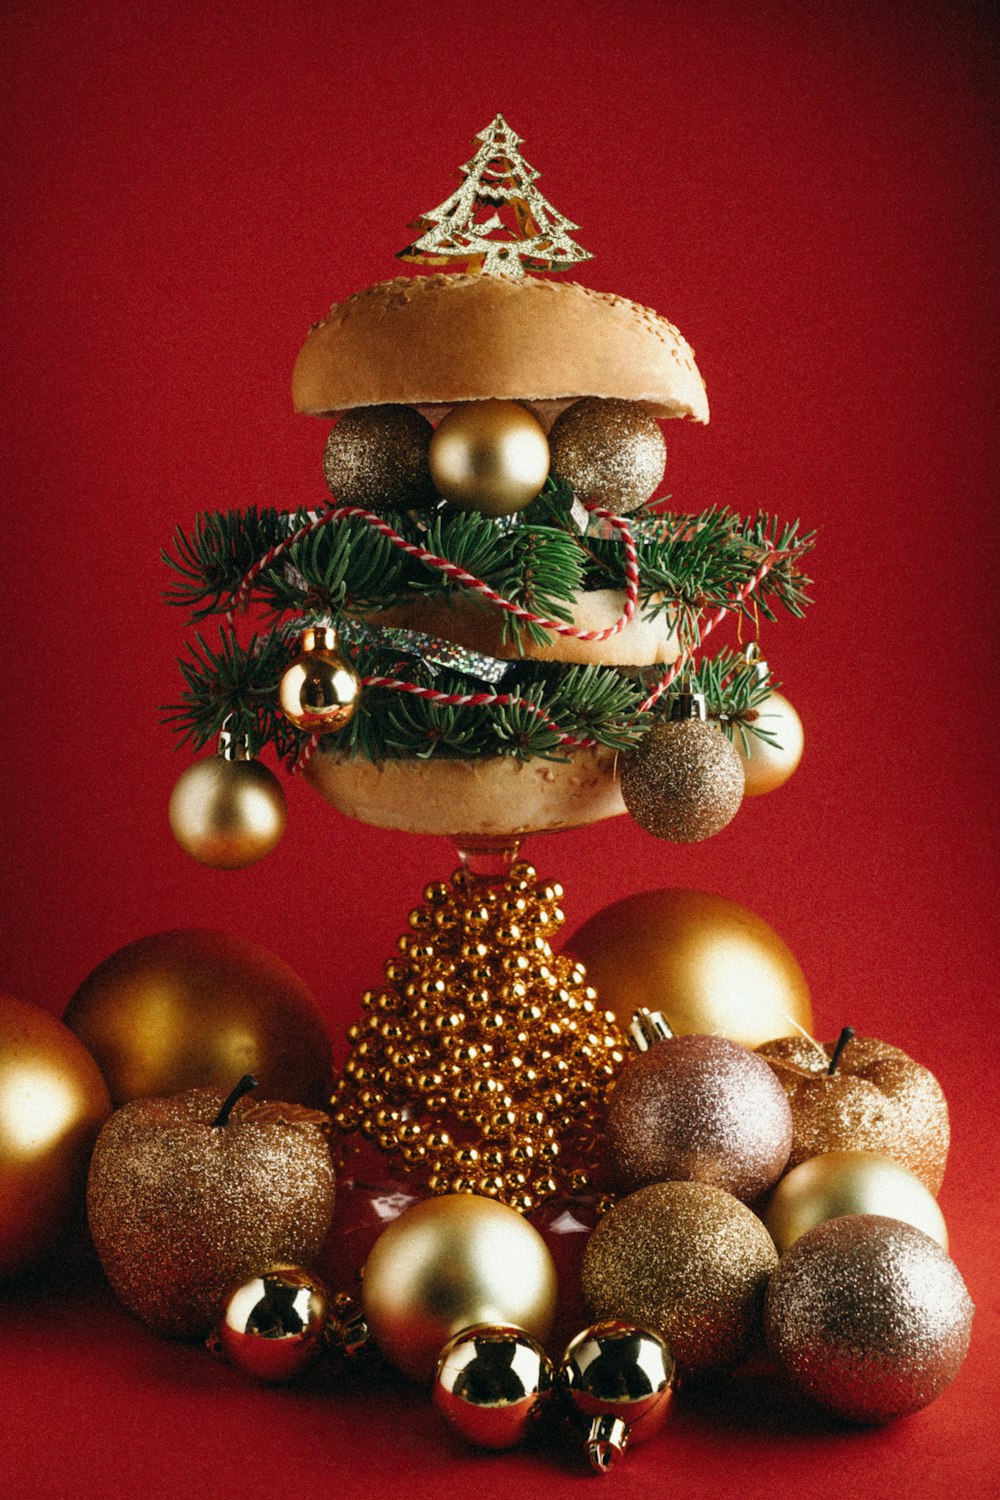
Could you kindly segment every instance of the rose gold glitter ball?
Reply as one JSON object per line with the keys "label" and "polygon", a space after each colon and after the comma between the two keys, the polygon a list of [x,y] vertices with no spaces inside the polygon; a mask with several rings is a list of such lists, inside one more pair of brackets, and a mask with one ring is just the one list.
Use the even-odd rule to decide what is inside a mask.
{"label": "rose gold glitter ball", "polygon": [[624,1198],[602,1218],[588,1240],[582,1264],[582,1285],[586,1303],[596,1318],[613,1318],[652,1327],[666,1339],[682,1371],[690,1372],[736,1364],[759,1344],[761,1315],[768,1277],[778,1261],[774,1245],[760,1220],[735,1197],[714,1186],[693,1182],[669,1182],[650,1185]]}
{"label": "rose gold glitter ball", "polygon": [[429,470],[428,451],[434,428],[422,414],[409,406],[391,405],[356,408],[342,416],[328,435],[323,458],[324,477],[334,498],[342,505],[358,505],[379,513],[388,508],[411,508],[433,504],[437,494]]}
{"label": "rose gold glitter ball", "polygon": [[621,781],[622,796],[629,814],[645,831],[665,840],[682,843],[701,841],[720,831],[735,817],[743,799],[745,779],[740,755],[716,724],[696,717],[658,723],[625,759]]}
{"label": "rose gold glitter ball", "polygon": [[829,1220],[804,1235],[789,1249],[772,1277],[766,1300],[765,1335],[768,1348],[799,1387],[830,1412],[857,1423],[878,1424],[920,1409],[938,1397],[956,1375],[968,1351],[973,1305],[955,1262],[926,1234],[903,1221],[872,1215],[852,1215]]}
{"label": "rose gold glitter ball", "polygon": [[620,514],[632,512],[652,497],[664,475],[667,449],[660,425],[639,403],[613,398],[587,397],[572,404],[555,420],[549,435],[552,471],[572,485],[578,497],[596,502]]}

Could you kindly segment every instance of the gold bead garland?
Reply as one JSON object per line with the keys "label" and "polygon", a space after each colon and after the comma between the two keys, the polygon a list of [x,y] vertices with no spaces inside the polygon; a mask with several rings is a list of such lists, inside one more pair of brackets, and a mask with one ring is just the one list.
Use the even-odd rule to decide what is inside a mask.
{"label": "gold bead garland", "polygon": [[399,955],[386,962],[385,986],[361,997],[366,1016],[347,1031],[351,1051],[332,1098],[334,1124],[343,1132],[367,1138],[433,1193],[469,1192],[495,1198],[524,1213],[556,1194],[587,1192],[600,1160],[599,1130],[606,1092],[624,1061],[625,1045],[612,1013],[601,1010],[581,963],[552,951],[550,940],[563,922],[560,885],[540,883],[532,866],[515,861],[506,880],[490,885],[459,869],[448,883],[429,884],[398,943]]}

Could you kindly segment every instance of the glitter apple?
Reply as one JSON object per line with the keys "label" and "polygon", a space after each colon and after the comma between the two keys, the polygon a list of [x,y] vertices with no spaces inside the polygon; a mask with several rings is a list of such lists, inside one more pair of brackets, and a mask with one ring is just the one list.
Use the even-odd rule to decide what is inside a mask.
{"label": "glitter apple", "polygon": [[88,1217],[93,1241],[110,1284],[122,1303],[158,1333],[176,1337],[203,1337],[211,1328],[226,1292],[234,1283],[277,1263],[308,1265],[318,1254],[332,1218],[335,1179],[324,1114],[293,1104],[251,1100],[245,1096],[257,1083],[247,1075],[226,1098],[220,1089],[195,1089],[169,1097],[131,1100],[111,1116],[98,1138],[91,1161],[87,1192]]}

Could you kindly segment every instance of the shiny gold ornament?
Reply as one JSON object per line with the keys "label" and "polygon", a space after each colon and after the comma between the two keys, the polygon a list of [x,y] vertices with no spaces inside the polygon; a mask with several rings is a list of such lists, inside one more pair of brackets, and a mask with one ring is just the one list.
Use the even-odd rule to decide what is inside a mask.
{"label": "shiny gold ornament", "polygon": [[83,982],[70,1001],[64,1020],[99,1063],[115,1105],[140,1096],[173,1094],[198,1085],[227,1089],[243,1072],[256,1075],[262,1097],[284,1099],[319,1107],[328,1101],[331,1073],[330,1041],[322,1015],[304,983],[283,960],[235,935],[203,929],[182,929],[141,938],[108,956]]}
{"label": "shiny gold ornament", "polygon": [[625,1030],[634,1012],[644,1007],[662,1011],[674,1032],[718,1034],[750,1046],[812,1026],[812,1010],[807,982],[793,954],[779,936],[757,914],[716,894],[684,889],[658,889],[627,896],[598,912],[579,928],[566,945],[567,952],[581,961],[602,1005],[610,1007]]}
{"label": "shiny gold ornament", "polygon": [[584,1298],[593,1315],[647,1326],[659,1332],[671,1347],[681,1373],[733,1365],[751,1353],[759,1340],[760,1321],[767,1281],[778,1260],[772,1240],[760,1220],[743,1203],[717,1187],[697,1182],[664,1182],[645,1187],[618,1202],[599,1222],[588,1240],[581,1269]]}
{"label": "shiny gold ornament", "polygon": [[719,833],[737,814],[743,798],[744,776],[739,753],[716,725],[705,718],[704,700],[699,694],[680,694],[671,706],[671,718],[654,726],[637,747],[624,758],[620,790],[628,812],[644,831],[673,842],[697,842]]}
{"label": "shiny gold ornament", "polygon": [[527,408],[512,400],[485,400],[456,405],[440,422],[429,445],[430,472],[441,496],[456,508],[496,518],[521,510],[539,494],[549,472],[549,445],[543,426]]}
{"label": "shiny gold ornament", "polygon": [[605,1320],[583,1330],[568,1344],[559,1371],[560,1388],[568,1395],[574,1420],[586,1433],[586,1452],[594,1472],[605,1473],[623,1454],[627,1445],[651,1437],[659,1430],[667,1414],[671,1398],[674,1361],[665,1340],[654,1330],[615,1320]]}
{"label": "shiny gold ornament", "polygon": [[777,740],[778,744],[772,744],[752,733],[748,733],[745,740],[737,733],[734,743],[744,768],[746,796],[763,795],[780,787],[793,775],[800,762],[804,746],[804,733],[800,717],[791,703],[780,692],[772,691],[755,707],[756,722]]}
{"label": "shiny gold ornament", "polygon": [[481,1325],[459,1332],[444,1345],[435,1368],[432,1392],[434,1404],[448,1422],[471,1443],[490,1450],[509,1449],[526,1440],[551,1396],[554,1378],[553,1365],[538,1341],[517,1327],[498,1325]]}
{"label": "shiny gold ornament", "polygon": [[337,652],[335,631],[329,627],[317,627],[304,630],[301,640],[301,655],[285,670],[279,685],[279,705],[286,718],[298,729],[312,733],[332,733],[345,727],[355,712],[360,692],[359,679]]}
{"label": "shiny gold ornament", "polygon": [[236,869],[248,867],[266,856],[279,842],[286,826],[287,810],[284,792],[276,775],[260,761],[252,758],[227,730],[220,734],[218,752],[194,763],[181,774],[171,794],[168,810],[171,831],[182,849],[199,862],[216,869]]}
{"label": "shiny gold ornament", "polygon": [[426,1383],[430,1378],[443,1345],[456,1334],[477,1324],[513,1324],[543,1343],[554,1317],[557,1290],[555,1264],[541,1235],[520,1214],[492,1199],[465,1193],[426,1199],[410,1207],[381,1233],[365,1263],[362,1282],[363,1307],[373,1341],[387,1359],[409,1377]]}
{"label": "shiny gold ornament", "polygon": [[312,1362],[321,1351],[330,1314],[330,1298],[320,1279],[297,1266],[275,1266],[238,1283],[226,1293],[216,1330],[210,1342],[235,1366],[265,1382],[281,1382],[294,1378]]}
{"label": "shiny gold ornament", "polygon": [[562,922],[561,887],[540,882],[530,865],[515,861],[506,878],[492,882],[458,870],[450,883],[428,886],[426,903],[410,913],[410,934],[434,933],[433,942],[400,938],[401,957],[388,961],[384,987],[363,996],[364,1016],[351,1031],[351,1050],[332,1100],[334,1124],[342,1131],[346,1163],[365,1137],[393,1159],[393,1170],[437,1193],[469,1191],[496,1199],[525,1212],[557,1194],[584,1189],[604,1154],[598,1131],[606,1090],[624,1060],[623,1036],[572,959],[554,953],[551,944]]}
{"label": "shiny gold ornament", "polygon": [[52,1014],[0,993],[0,1280],[18,1273],[53,1249],[83,1205],[88,1159],[97,1134],[112,1109],[108,1090],[95,1062],[75,1035]]}
{"label": "shiny gold ornament", "polygon": [[667,447],[659,423],[638,403],[612,398],[587,397],[570,405],[556,420],[549,432],[552,473],[570,484],[579,498],[597,503],[619,514],[630,513],[651,499],[664,476]]}
{"label": "shiny gold ornament", "polygon": [[944,1218],[933,1194],[917,1176],[889,1157],[865,1151],[834,1151],[808,1159],[786,1173],[771,1194],[761,1216],[781,1255],[799,1238],[824,1221],[844,1215],[875,1214],[909,1223],[926,1233],[947,1252],[948,1234]]}
{"label": "shiny gold ornament", "polygon": [[360,506],[377,513],[390,509],[420,508],[433,504],[436,495],[428,464],[428,449],[434,430],[427,418],[410,406],[391,404],[382,406],[360,407],[343,414],[331,430],[324,449],[323,464],[325,480],[334,498],[343,506]]}
{"label": "shiny gold ornament", "polygon": [[[849,1032],[850,1040],[842,1048],[833,1042],[821,1046],[805,1037],[785,1037],[762,1045],[758,1050],[772,1066],[789,1099],[793,1123],[793,1141],[789,1167],[826,1152],[859,1150],[885,1154],[909,1169],[935,1194],[940,1190],[951,1138],[947,1102],[934,1074],[899,1049],[877,1039],[856,1036]],[[835,1053],[838,1065],[830,1071]]]}
{"label": "shiny gold ornament", "polygon": [[960,1370],[968,1348],[974,1307],[957,1267],[935,1241],[911,1224],[867,1213],[830,1219],[799,1238],[783,1257],[768,1289],[764,1325],[767,1347],[798,1387],[830,1412],[859,1424],[879,1424],[921,1409],[938,1397]]}

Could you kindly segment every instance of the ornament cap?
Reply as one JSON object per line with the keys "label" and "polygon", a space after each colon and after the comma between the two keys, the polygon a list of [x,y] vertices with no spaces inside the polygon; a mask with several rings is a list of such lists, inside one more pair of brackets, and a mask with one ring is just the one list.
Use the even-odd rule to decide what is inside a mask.
{"label": "ornament cap", "polygon": [[670,703],[669,718],[671,722],[695,719],[703,721],[707,720],[707,713],[706,702],[704,694],[684,689],[674,696]]}
{"label": "ornament cap", "polygon": [[369,1347],[371,1343],[367,1320],[360,1306],[346,1293],[338,1293],[333,1299],[331,1312],[328,1319],[326,1337],[344,1356],[351,1358]]}
{"label": "ornament cap", "polygon": [[658,1043],[673,1038],[676,1034],[661,1010],[651,1011],[645,1007],[641,1007],[633,1013],[628,1029],[629,1038],[636,1051],[644,1053]]}
{"label": "ornament cap", "polygon": [[217,753],[221,759],[231,762],[236,761],[247,761],[252,759],[247,736],[238,734],[232,726],[233,716],[229,715],[223,723],[218,734]]}
{"label": "ornament cap", "polygon": [[763,659],[758,645],[755,641],[749,643],[744,650],[743,655],[747,665],[755,669],[755,673],[758,681],[763,683],[769,678],[769,668],[767,662]]}
{"label": "ornament cap", "polygon": [[620,1418],[609,1415],[595,1416],[591,1424],[586,1443],[586,1452],[592,1469],[599,1473],[608,1472],[614,1463],[623,1456],[629,1441],[629,1426]]}
{"label": "ornament cap", "polygon": [[310,653],[323,650],[332,651],[336,650],[337,644],[336,632],[331,624],[308,626],[303,632],[301,638],[301,648],[304,653]]}

